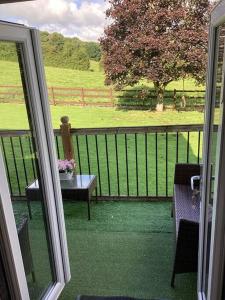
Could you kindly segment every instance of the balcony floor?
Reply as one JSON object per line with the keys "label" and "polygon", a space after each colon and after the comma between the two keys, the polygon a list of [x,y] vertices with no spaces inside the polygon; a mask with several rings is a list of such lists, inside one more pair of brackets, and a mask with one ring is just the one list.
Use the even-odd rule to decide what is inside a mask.
{"label": "balcony floor", "polygon": [[[125,295],[145,299],[149,299],[158,297],[169,299],[192,300],[196,299],[196,282],[197,278],[196,274],[185,274],[176,276],[175,289],[170,288],[170,283],[174,252],[173,220],[170,216],[171,210],[171,203],[165,202],[123,202],[110,201],[106,202],[92,203],[91,211],[92,221],[87,221],[87,207],[85,202],[64,202],[64,206],[70,259],[72,278],[60,298],[62,300],[73,300],[77,294],[108,295]],[[36,203],[32,203],[32,209],[34,212],[34,217],[30,224],[31,231],[35,230],[36,226],[32,226],[32,222],[38,219],[38,207]]]}

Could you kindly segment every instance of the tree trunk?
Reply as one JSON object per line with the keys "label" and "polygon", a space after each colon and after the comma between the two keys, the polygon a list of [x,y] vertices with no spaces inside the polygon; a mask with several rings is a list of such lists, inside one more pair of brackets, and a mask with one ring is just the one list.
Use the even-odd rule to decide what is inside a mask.
{"label": "tree trunk", "polygon": [[154,85],[156,93],[157,100],[156,111],[161,112],[162,112],[164,107],[163,106],[164,99],[165,85],[162,83],[158,82],[154,82]]}

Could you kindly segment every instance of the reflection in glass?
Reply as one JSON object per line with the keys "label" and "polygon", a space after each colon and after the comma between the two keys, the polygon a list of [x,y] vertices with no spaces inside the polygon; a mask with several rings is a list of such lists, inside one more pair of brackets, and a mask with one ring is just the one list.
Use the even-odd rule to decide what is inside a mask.
{"label": "reflection in glass", "polygon": [[[28,286],[30,297],[32,299],[40,299],[41,296],[54,281],[54,271],[51,256],[51,246],[49,240],[49,233],[47,224],[46,211],[44,207],[43,195],[40,190],[39,201],[33,201],[28,207],[26,199],[26,187],[36,179],[42,182],[39,170],[39,162],[37,158],[35,139],[30,112],[29,83],[26,77],[26,71],[23,59],[23,45],[17,43],[0,41],[0,66],[1,70],[0,81],[1,89],[0,98],[6,102],[7,109],[10,119],[12,128],[16,130],[13,134],[2,135],[0,144],[4,158],[10,190],[12,195],[13,207],[15,217],[17,225],[17,229],[20,245]],[[23,123],[17,125],[17,114],[23,114]],[[29,132],[21,131],[28,128]],[[5,130],[9,128],[0,128]]]}
{"label": "reflection in glass", "polygon": [[223,72],[224,60],[225,46],[224,48],[225,42],[225,25],[222,25],[219,29],[219,35],[218,43],[219,47],[217,65],[216,74],[216,79],[215,92],[216,96],[215,99],[214,106],[211,113],[212,117],[213,130],[211,140],[211,154],[210,158],[211,166],[210,194],[208,198],[208,218],[207,239],[206,260],[205,279],[204,286],[205,294],[207,295],[208,280],[209,268],[210,246],[211,240],[211,229],[212,213],[214,202],[214,191],[215,171],[217,155],[218,128],[220,124],[221,102],[222,92],[223,94],[222,87],[224,84]]}

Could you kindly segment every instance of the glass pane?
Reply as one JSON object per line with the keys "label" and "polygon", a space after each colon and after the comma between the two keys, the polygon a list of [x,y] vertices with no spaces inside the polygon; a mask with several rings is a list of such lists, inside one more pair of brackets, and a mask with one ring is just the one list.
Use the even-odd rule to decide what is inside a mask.
{"label": "glass pane", "polygon": [[216,162],[218,150],[217,151],[218,144],[217,146],[218,136],[218,128],[220,124],[221,104],[220,106],[222,94],[223,93],[222,86],[224,85],[223,72],[225,44],[225,24],[219,28],[219,38],[218,42],[219,44],[219,48],[216,73],[216,84],[215,88],[216,92],[215,104],[212,111],[212,121],[214,126],[211,138],[211,155],[210,159],[211,165],[210,188],[211,188],[210,193],[208,197],[208,215],[207,234],[206,257],[205,281],[204,285],[205,285],[204,289],[206,294],[207,294],[208,281],[209,265],[210,250],[211,236],[211,227],[212,213],[214,202],[214,192],[215,172]]}
{"label": "glass pane", "polygon": [[2,247],[1,242],[0,244],[0,299],[3,300],[10,300],[10,297],[12,297],[12,295],[10,295],[9,284],[8,286],[8,281],[4,264],[4,258],[1,251]]}
{"label": "glass pane", "polygon": [[[36,143],[31,121],[29,91],[26,85],[26,70],[22,62],[23,50],[23,45],[17,43],[0,41],[0,85],[1,113],[7,115],[6,123],[0,122],[0,144],[4,158],[7,173],[14,213],[17,225],[17,229],[22,255],[28,286],[31,299],[39,299],[49,286],[53,284],[55,278],[50,239],[50,234],[48,229],[47,214],[44,203],[44,196],[40,189],[36,198],[30,196],[26,189],[36,178],[42,183],[41,175],[39,171],[39,156],[36,150]],[[17,123],[17,115],[23,116],[23,122]],[[14,129],[13,132],[8,129]]]}

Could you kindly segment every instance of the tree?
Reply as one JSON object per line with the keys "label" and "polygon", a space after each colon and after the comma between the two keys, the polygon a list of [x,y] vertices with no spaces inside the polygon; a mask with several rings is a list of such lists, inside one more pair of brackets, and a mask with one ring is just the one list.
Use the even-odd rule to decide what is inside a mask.
{"label": "tree", "polygon": [[50,34],[47,32],[41,32],[41,40],[42,48],[43,52],[44,62],[46,66],[53,66],[57,67],[74,69],[81,70],[88,70],[90,66],[90,62],[89,57],[85,48],[85,43],[77,38],[67,38],[62,35],[58,33],[54,33]]}
{"label": "tree", "polygon": [[[94,60],[99,61],[101,57],[101,52],[99,43],[93,42],[85,42],[75,37],[71,38],[65,37],[61,34],[56,32],[50,33],[44,31],[40,33],[41,43],[43,55],[44,63],[47,66],[75,69],[78,70],[89,70],[90,66],[90,59]],[[0,59],[8,61],[17,61],[17,56],[15,44],[10,42],[1,42],[0,47]]]}
{"label": "tree", "polygon": [[90,59],[97,61],[100,61],[101,57],[101,51],[99,43],[93,42],[86,42],[84,46],[85,46],[87,53],[88,54]]}
{"label": "tree", "polygon": [[0,46],[0,60],[3,60],[10,61],[14,62],[18,60],[17,55],[16,47],[15,43],[9,42],[7,42],[1,41]]}
{"label": "tree", "polygon": [[177,0],[110,0],[111,7],[106,12],[107,16],[111,21],[109,26],[105,29],[104,36],[100,39],[104,60],[104,67],[106,75],[106,84],[115,84],[117,88],[121,88],[125,86],[137,84],[142,79],[146,79],[153,82],[157,97],[157,102],[162,108],[163,104],[165,87],[172,81],[190,75],[198,81],[202,80],[205,74],[207,50],[207,27],[209,4],[209,0],[191,0],[187,1]]}
{"label": "tree", "polygon": [[63,61],[64,67],[79,70],[88,70],[90,66],[90,62],[89,57],[85,48],[83,44],[80,40],[76,39],[66,38],[65,41],[62,55],[61,56],[61,60]]}
{"label": "tree", "polygon": [[60,66],[61,62],[62,64],[62,59],[60,58],[60,54],[62,53],[64,45],[64,36],[56,32],[51,34],[47,32],[41,32],[40,36],[41,38],[41,44],[43,53],[44,63],[47,66],[51,66],[55,67]]}

